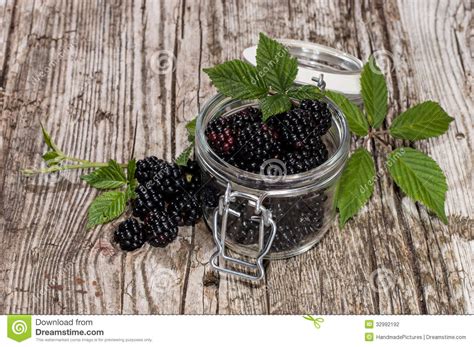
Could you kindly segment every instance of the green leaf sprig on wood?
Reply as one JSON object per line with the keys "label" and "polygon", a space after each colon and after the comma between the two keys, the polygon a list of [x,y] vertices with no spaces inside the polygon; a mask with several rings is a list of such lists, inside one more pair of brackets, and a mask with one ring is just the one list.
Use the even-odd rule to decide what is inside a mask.
{"label": "green leaf sprig on wood", "polygon": [[[361,76],[361,88],[364,110],[360,109],[344,96],[332,91],[325,92],[326,96],[339,107],[346,116],[351,132],[360,137],[371,138],[390,150],[386,160],[386,166],[390,175],[397,186],[414,201],[421,203],[438,216],[444,223],[448,222],[445,212],[445,200],[447,189],[446,177],[436,162],[427,155],[413,148],[403,147],[391,150],[389,143],[383,137],[391,136],[398,139],[413,141],[439,136],[445,133],[453,120],[441,107],[438,103],[431,101],[421,103],[410,108],[394,119],[388,131],[377,130],[383,123],[386,117],[388,96],[386,83],[382,73],[374,61],[370,60],[363,68]],[[368,150],[359,148],[350,157],[336,188],[335,204],[339,212],[339,223],[341,227],[352,217],[369,201],[374,189],[374,184],[377,178],[374,167],[374,161]]]}
{"label": "green leaf sprig on wood", "polygon": [[136,163],[135,159],[131,159],[127,164],[119,164],[115,161],[111,160],[106,163],[98,162],[94,162],[66,155],[61,151],[43,125],[41,125],[43,139],[49,149],[42,157],[46,164],[46,168],[30,168],[21,170],[21,173],[27,176],[39,174],[47,174],[69,170],[82,169],[94,169],[94,171],[81,176],[81,179],[92,187],[104,191],[94,199],[88,209],[88,214],[87,227],[89,228],[112,221],[124,213],[128,202],[135,197],[135,189],[138,184],[135,177]]}

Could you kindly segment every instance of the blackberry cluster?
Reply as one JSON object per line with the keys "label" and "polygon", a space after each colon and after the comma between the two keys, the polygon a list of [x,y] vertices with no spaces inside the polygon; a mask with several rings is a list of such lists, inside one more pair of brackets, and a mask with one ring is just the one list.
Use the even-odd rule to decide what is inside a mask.
{"label": "blackberry cluster", "polygon": [[[272,209],[272,215],[278,226],[270,251],[275,252],[281,252],[290,250],[304,243],[306,239],[311,237],[320,231],[324,224],[324,203],[328,197],[324,193],[320,192],[308,197],[295,205],[284,201],[278,202],[270,202]],[[257,244],[259,237],[259,222],[249,219],[254,209],[249,209],[245,203],[238,208],[241,213],[240,218],[230,223],[227,235],[231,240],[239,244],[246,245]],[[265,234],[265,242],[270,236],[268,229]],[[292,214],[292,210],[299,212]]]}
{"label": "blackberry cluster", "polygon": [[263,164],[270,159],[278,159],[284,161],[288,174],[295,174],[310,170],[320,165],[327,160],[328,156],[327,148],[321,138],[331,128],[331,113],[326,103],[316,100],[303,100],[300,105],[287,112],[272,117],[266,124],[261,121],[261,114],[258,109],[250,107],[228,116],[218,118],[210,122],[206,129],[207,140],[214,152],[227,162],[239,168],[250,172],[259,173]]}
{"label": "blackberry cluster", "polygon": [[201,173],[197,162],[190,160],[186,166],[182,167],[151,156],[137,162],[137,168],[135,176],[139,184],[135,191],[136,195],[132,203],[133,216],[120,224],[114,235],[114,240],[122,250],[131,251],[138,249],[147,242],[154,247],[164,247],[176,239],[178,231],[178,225],[194,225],[202,215],[202,210],[200,200],[201,188]]}

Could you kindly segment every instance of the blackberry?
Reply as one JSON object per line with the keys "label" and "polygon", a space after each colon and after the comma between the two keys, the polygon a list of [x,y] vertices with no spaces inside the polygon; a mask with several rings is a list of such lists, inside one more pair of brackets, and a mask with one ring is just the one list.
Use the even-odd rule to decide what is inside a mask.
{"label": "blackberry", "polygon": [[277,133],[270,125],[259,123],[250,123],[240,130],[237,141],[239,147],[238,152],[228,161],[232,164],[244,170],[256,173],[260,172],[260,167],[265,160],[278,157],[281,152],[281,148]]}
{"label": "blackberry", "polygon": [[142,226],[136,219],[130,218],[120,224],[114,233],[114,242],[118,243],[121,249],[125,251],[133,251],[143,246],[145,242],[145,234]]}
{"label": "blackberry", "polygon": [[288,152],[283,156],[282,160],[285,164],[287,174],[295,174],[307,171],[317,167],[326,161],[328,157],[328,152],[325,145],[320,138],[312,135],[302,143],[305,145],[302,149],[296,151]]}
{"label": "blackberry", "polygon": [[175,196],[175,198],[169,203],[167,210],[171,219],[173,220],[173,222],[180,226],[186,225],[189,226],[194,225],[197,221],[202,215],[202,211],[201,206],[198,201],[194,196],[186,194]]}
{"label": "blackberry", "polygon": [[[324,224],[324,203],[328,197],[322,192],[311,194],[295,204],[290,201],[269,201],[268,203],[271,207],[273,218],[277,224],[277,230],[271,248],[271,252],[280,252],[294,249],[304,242],[309,235],[318,232]],[[245,203],[238,208],[241,215],[240,219],[229,224],[228,237],[235,242],[244,245],[257,244],[259,236],[259,222],[249,218],[252,213],[247,208]],[[266,243],[270,235],[270,231],[267,227],[264,237]],[[292,209],[299,213],[291,213]]]}
{"label": "blackberry", "polygon": [[189,160],[186,166],[183,167],[184,174],[186,183],[186,190],[191,193],[193,194],[198,192],[201,188],[201,171],[199,166],[197,162],[192,160]]}
{"label": "blackberry", "polygon": [[294,248],[302,239],[301,235],[296,227],[292,227],[286,224],[279,226],[276,233],[270,250],[275,252],[279,252],[288,250]]}
{"label": "blackberry", "polygon": [[317,164],[318,165],[319,165],[326,161],[328,157],[328,151],[324,143],[320,137],[316,135],[312,134],[314,135],[311,135],[303,141],[304,145],[303,149],[309,152],[311,156],[315,157]]}
{"label": "blackberry", "polygon": [[295,108],[286,113],[280,114],[270,118],[269,123],[271,125],[278,129],[282,141],[287,148],[291,150],[301,148],[303,145],[303,141],[314,132],[315,124],[310,112],[299,108]]}
{"label": "blackberry", "polygon": [[327,103],[321,101],[315,100],[303,100],[300,104],[300,108],[311,112],[316,121],[316,129],[315,133],[320,136],[324,135],[330,129],[332,122],[332,116],[329,108]]}
{"label": "blackberry", "polygon": [[230,122],[228,117],[222,117],[212,121],[207,127],[206,132],[207,139],[211,147],[219,156],[224,157],[231,155],[234,149],[235,141],[235,133],[230,126]]}
{"label": "blackberry", "polygon": [[251,219],[242,220],[236,221],[230,225],[228,236],[231,240],[235,242],[240,244],[247,245],[253,244],[258,242],[259,230],[259,222]]}
{"label": "blackberry", "polygon": [[236,138],[241,129],[247,125],[261,121],[261,115],[260,110],[250,107],[228,116],[215,119],[210,122],[207,127],[205,132],[209,143],[212,149],[220,156],[224,158],[230,157],[236,149]]}
{"label": "blackberry", "polygon": [[171,199],[180,193],[186,190],[186,183],[184,173],[182,169],[178,165],[165,162],[165,164],[157,171],[149,182],[152,188],[156,191],[160,193],[167,199]]}
{"label": "blackberry", "polygon": [[176,239],[178,231],[178,229],[176,225],[165,211],[154,210],[149,213],[145,219],[145,231],[147,236],[147,240],[149,244],[155,247],[164,247]]}
{"label": "blackberry", "polygon": [[147,185],[139,185],[135,190],[137,197],[134,199],[132,204],[133,208],[133,216],[143,219],[150,211],[154,209],[163,210],[165,206],[165,201],[163,195],[157,192],[152,189],[147,187]]}
{"label": "blackberry", "polygon": [[199,194],[199,199],[203,208],[214,208],[218,206],[220,192],[215,186],[211,185],[211,181],[210,183],[202,187]]}
{"label": "blackberry", "polygon": [[155,157],[156,156],[151,156],[137,161],[136,165],[136,169],[135,176],[140,184],[144,184],[151,180],[155,174],[163,168],[167,163],[164,161]]}
{"label": "blackberry", "polygon": [[189,159],[186,165],[186,166],[183,167],[185,173],[187,174],[191,174],[195,175],[196,174],[200,174],[201,171],[197,161]]}
{"label": "blackberry", "polygon": [[245,109],[233,114],[233,115],[229,116],[229,125],[233,130],[237,132],[245,126],[252,123],[260,123],[262,115],[260,110],[256,108],[250,107],[245,108]]}
{"label": "blackberry", "polygon": [[247,202],[242,202],[238,207],[234,207],[240,212],[240,217],[237,219],[231,219],[228,225],[228,229],[227,236],[233,241],[240,244],[247,245],[252,244],[258,242],[259,225],[259,221],[250,218],[253,213],[254,208],[249,206]]}
{"label": "blackberry", "polygon": [[303,100],[301,103],[299,108],[295,108],[285,113],[270,118],[270,124],[276,127],[279,131],[283,142],[290,149],[298,149],[303,147],[305,139],[312,135],[321,136],[327,132],[331,126],[331,113],[326,103],[315,100]]}
{"label": "blackberry", "polygon": [[178,165],[164,161],[153,156],[137,161],[137,169],[135,175],[140,184],[147,185],[148,188],[162,194],[165,198],[169,198],[175,195],[182,190],[185,189],[186,184],[182,169]]}

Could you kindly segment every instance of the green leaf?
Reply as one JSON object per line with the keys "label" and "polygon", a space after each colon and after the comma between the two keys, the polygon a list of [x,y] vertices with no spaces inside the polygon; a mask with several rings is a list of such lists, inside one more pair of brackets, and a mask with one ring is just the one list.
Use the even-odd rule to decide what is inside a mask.
{"label": "green leaf", "polygon": [[288,111],[292,107],[291,101],[287,95],[283,94],[276,94],[274,95],[268,96],[260,100],[260,106],[261,108],[263,121],[265,121],[274,115]]}
{"label": "green leaf", "polygon": [[136,166],[136,160],[134,159],[130,159],[127,166],[127,180],[128,182],[132,182],[135,178]]}
{"label": "green leaf", "polygon": [[375,181],[375,168],[373,158],[367,150],[360,148],[355,151],[349,159],[338,183],[335,196],[335,202],[339,212],[339,222],[341,227],[364,206],[372,195]]}
{"label": "green leaf", "polygon": [[294,87],[290,87],[287,92],[287,95],[292,98],[300,100],[309,99],[319,99],[323,97],[324,95],[319,88],[309,85],[304,85],[302,86]]}
{"label": "green leaf", "polygon": [[59,162],[63,160],[64,157],[60,154],[53,150],[54,151],[49,151],[43,154],[42,158],[46,163],[47,166],[50,166],[58,164]]}
{"label": "green leaf", "polygon": [[108,166],[102,167],[90,173],[91,174],[81,176],[82,181],[83,180],[93,187],[100,189],[113,189],[121,187],[127,183],[127,179],[123,170],[113,159],[108,162]]}
{"label": "green leaf", "polygon": [[127,203],[129,200],[136,199],[137,195],[135,190],[138,185],[138,181],[135,179],[134,178],[134,183],[128,184],[125,190],[125,198]]}
{"label": "green leaf", "polygon": [[175,161],[176,164],[180,166],[186,166],[190,157],[192,151],[194,146],[191,144],[179,155]]}
{"label": "green leaf", "polygon": [[51,137],[44,127],[42,123],[40,123],[42,131],[43,137],[43,138],[49,149],[58,153],[62,154],[62,153],[53,141]]}
{"label": "green leaf", "polygon": [[374,59],[372,56],[367,64],[364,65],[361,75],[361,92],[365,107],[368,116],[369,124],[376,128],[380,127],[386,117],[387,111],[387,97],[388,93],[385,79],[382,73],[376,64]]}
{"label": "green leaf", "polygon": [[355,134],[359,136],[364,136],[368,134],[369,125],[366,118],[360,109],[348,99],[343,95],[336,92],[330,91],[326,91],[326,96],[332,101],[341,109],[345,116],[348,122],[350,130]]}
{"label": "green leaf", "polygon": [[186,124],[186,128],[188,132],[188,134],[193,135],[195,134],[196,128],[197,117],[194,118]]}
{"label": "green leaf", "polygon": [[211,68],[206,68],[202,70],[208,75],[217,89],[223,94],[229,97],[245,100],[248,99],[257,99],[265,96],[268,92],[268,88],[258,74],[256,68],[250,64],[239,60],[233,60],[217,65]]}
{"label": "green leaf", "polygon": [[285,46],[275,40],[268,37],[261,32],[259,36],[259,41],[256,54],[257,68],[258,73],[266,82],[269,87],[278,92],[285,93],[288,88],[291,87],[296,77],[298,69],[298,64],[297,59],[291,56]]}
{"label": "green leaf", "polygon": [[398,116],[393,122],[390,128],[390,134],[395,137],[412,141],[430,138],[444,134],[447,130],[450,124],[454,119],[449,116],[441,107],[438,103],[431,101],[426,101],[409,109]]}
{"label": "green leaf", "polygon": [[127,199],[126,192],[122,191],[109,191],[100,195],[93,201],[89,207],[88,212],[88,219],[87,228],[91,228],[96,225],[103,224],[115,219],[121,215],[125,211],[126,203]]}
{"label": "green leaf", "polygon": [[444,208],[447,187],[446,178],[442,170],[434,160],[425,154],[415,149],[401,147],[390,153],[387,160],[387,164],[389,172],[395,182],[407,196],[414,200],[422,203],[432,211],[446,224],[448,223]]}
{"label": "green leaf", "polygon": [[188,133],[188,138],[189,142],[194,142],[195,137],[196,127],[197,117],[194,118],[186,124],[186,128]]}

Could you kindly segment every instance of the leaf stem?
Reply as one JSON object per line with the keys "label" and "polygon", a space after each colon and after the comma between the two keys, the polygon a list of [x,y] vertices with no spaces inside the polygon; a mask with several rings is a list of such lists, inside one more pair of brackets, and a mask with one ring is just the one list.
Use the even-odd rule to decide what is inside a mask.
{"label": "leaf stem", "polygon": [[379,141],[380,145],[381,143],[383,147],[385,147],[386,150],[389,151],[391,150],[391,145],[387,142],[385,141],[377,135],[375,134],[374,133],[373,138],[378,141]]}
{"label": "leaf stem", "polygon": [[[98,162],[93,162],[83,159],[73,157],[65,156],[64,159],[65,160],[69,161],[82,163],[84,164],[93,165],[90,167],[101,167],[108,166],[108,163]],[[121,167],[126,168],[128,164],[124,163],[126,164],[119,164]]]}
{"label": "leaf stem", "polygon": [[[91,162],[83,160],[81,160],[81,164],[71,164],[59,166],[60,165],[55,165],[50,167],[44,168],[39,168],[25,169],[21,170],[21,173],[27,176],[30,176],[40,174],[47,174],[56,172],[61,171],[69,170],[80,169],[96,168],[105,167],[109,165],[108,163],[95,162]],[[127,167],[127,164],[120,164],[121,167]],[[73,158],[67,158],[69,160],[74,162]]]}
{"label": "leaf stem", "polygon": [[28,176],[32,175],[41,174],[51,173],[60,171],[76,169],[84,169],[91,168],[104,167],[108,165],[107,163],[93,163],[91,162],[89,163],[66,165],[59,166],[57,165],[45,168],[40,168],[24,169],[20,171],[24,174]]}

